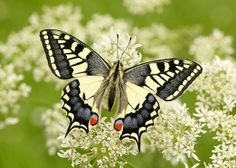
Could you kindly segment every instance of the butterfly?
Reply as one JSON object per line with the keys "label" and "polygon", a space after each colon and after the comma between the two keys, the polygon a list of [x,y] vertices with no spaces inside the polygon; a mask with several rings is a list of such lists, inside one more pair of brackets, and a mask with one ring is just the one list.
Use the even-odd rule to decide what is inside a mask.
{"label": "butterfly", "polygon": [[118,102],[116,117],[114,124],[114,129],[120,133],[120,140],[128,137],[134,140],[137,145],[140,152],[140,147],[141,135],[146,132],[148,127],[154,125],[154,120],[158,115],[160,108],[156,96],[166,101],[170,101],[175,99],[180,96],[202,71],[202,67],[198,64],[192,61],[175,58],[156,60],[139,64],[129,68],[126,70],[120,60],[111,65],[90,47],[81,41],[69,34],[60,30],[52,29],[45,29],[40,32],[40,37],[46,56],[50,68],[54,75],[63,80],[74,79],[63,88],[61,99],[63,103],[62,107],[66,112],[69,119],[69,125],[66,133],[66,137],[72,129],[79,128],[88,133],[90,127],[98,124],[99,118],[101,111],[103,99],[107,98],[108,107],[110,111],[114,105],[116,98]]}

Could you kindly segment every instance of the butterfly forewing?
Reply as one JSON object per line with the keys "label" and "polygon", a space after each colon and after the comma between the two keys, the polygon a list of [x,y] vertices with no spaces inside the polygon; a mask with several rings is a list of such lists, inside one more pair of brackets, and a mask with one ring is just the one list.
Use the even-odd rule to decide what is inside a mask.
{"label": "butterfly forewing", "polygon": [[202,71],[201,66],[196,63],[192,61],[179,59],[164,59],[162,60],[153,61],[138,65],[125,70],[125,80],[126,80],[142,87],[146,88],[154,93],[161,98],[167,101],[173,100],[181,95],[184,91]]}
{"label": "butterfly forewing", "polygon": [[110,67],[102,57],[101,57],[93,50],[88,46],[82,42],[71,35],[62,31],[53,29],[45,29],[40,32],[40,36],[43,46],[48,62],[49,66],[54,74],[58,77],[62,79],[69,79],[75,77],[86,75],[100,75],[105,76],[108,74]]}

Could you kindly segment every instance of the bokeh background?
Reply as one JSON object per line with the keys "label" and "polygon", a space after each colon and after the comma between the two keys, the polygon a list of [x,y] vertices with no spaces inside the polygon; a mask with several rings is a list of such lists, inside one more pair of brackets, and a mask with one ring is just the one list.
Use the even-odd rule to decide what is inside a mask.
{"label": "bokeh background", "polygon": [[[16,125],[6,127],[0,131],[0,168],[44,168],[55,167],[59,168],[70,167],[70,162],[55,156],[49,156],[45,145],[46,141],[43,127],[38,120],[43,110],[49,108],[53,104],[59,101],[60,91],[53,92],[55,86],[52,84],[46,84],[43,82],[35,82],[29,74],[25,81],[32,86],[32,91],[28,99],[22,98],[19,114],[20,122]],[[202,29],[202,34],[210,34],[214,28],[218,28],[226,34],[230,35],[235,39],[236,37],[236,0],[173,0],[170,5],[166,6],[162,13],[153,12],[143,15],[136,15],[130,14],[121,1],[117,0],[89,0],[70,0],[65,2],[69,3],[80,6],[82,11],[84,24],[95,13],[108,14],[116,18],[127,18],[133,22],[137,26],[144,26],[149,25],[154,22],[159,22],[171,29],[176,29],[184,27],[189,27],[199,25]],[[40,13],[43,6],[53,6],[65,3],[61,0],[36,0],[32,1],[28,0],[0,0],[0,41],[4,43],[12,32],[16,32],[24,27],[28,25],[28,18],[35,12]],[[127,158],[135,167],[158,167],[162,168],[169,167],[173,167],[169,162],[163,159],[161,154],[157,151],[146,154],[141,154]],[[197,151],[200,160],[208,162],[211,155],[211,150],[215,144],[209,140],[212,135],[208,134],[203,136],[198,140]],[[187,94],[181,99],[187,103],[192,104]],[[235,40],[232,48],[235,48]],[[187,51],[183,51],[183,54],[187,54]],[[180,165],[176,167],[182,167]]]}

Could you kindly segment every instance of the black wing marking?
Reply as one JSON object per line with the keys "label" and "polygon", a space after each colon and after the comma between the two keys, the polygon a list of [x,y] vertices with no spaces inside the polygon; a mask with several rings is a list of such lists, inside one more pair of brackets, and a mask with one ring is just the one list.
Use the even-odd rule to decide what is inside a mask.
{"label": "black wing marking", "polygon": [[50,68],[53,73],[58,77],[62,79],[69,79],[77,76],[88,75],[98,75],[107,76],[109,71],[110,67],[106,61],[87,45],[82,42],[76,38],[69,34],[60,30],[50,29],[45,29],[40,32],[40,36],[41,40],[48,62]]}
{"label": "black wing marking", "polygon": [[141,64],[130,68],[125,71],[125,80],[133,83],[142,87],[147,88],[156,94],[156,95],[165,100],[168,101],[172,100],[180,96],[189,85],[195,80],[197,76],[199,76],[202,71],[202,67],[198,64],[192,61],[180,59],[166,59],[153,61]]}
{"label": "black wing marking", "polygon": [[94,111],[94,108],[92,107],[93,101],[89,103],[88,102],[86,98],[84,93],[80,90],[81,85],[78,79],[76,79],[69,83],[63,90],[62,94],[61,99],[63,103],[63,107],[62,108],[67,112],[67,116],[69,119],[69,125],[66,134],[67,135],[72,129],[77,128],[81,128],[86,131],[85,132],[89,133],[89,122],[91,118],[91,116],[94,116],[98,118],[97,111]]}

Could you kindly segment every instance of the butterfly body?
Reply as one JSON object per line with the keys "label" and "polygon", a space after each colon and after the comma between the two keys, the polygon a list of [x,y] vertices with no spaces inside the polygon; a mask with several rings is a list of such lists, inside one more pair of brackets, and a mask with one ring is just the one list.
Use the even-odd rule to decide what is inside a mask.
{"label": "butterfly body", "polygon": [[[100,109],[101,102],[105,97],[108,98],[108,108],[110,112],[112,108],[116,99],[117,95],[119,95],[119,101],[120,99],[119,106],[120,107],[117,113],[121,113],[122,109],[125,109],[127,105],[127,97],[124,90],[125,86],[124,77],[124,72],[122,62],[121,64],[119,60],[118,62],[113,65],[110,69],[109,74],[104,80],[101,85],[100,89],[95,93],[94,98],[94,104],[96,104],[98,109]],[[119,89],[123,89],[123,91],[122,91]],[[126,104],[124,107],[123,104]],[[108,95],[107,97],[105,96]]]}
{"label": "butterfly body", "polygon": [[125,69],[123,67],[121,60],[110,66],[103,58],[87,45],[71,35],[63,31],[52,29],[45,29],[40,32],[40,36],[50,69],[58,77],[62,79],[69,79],[74,78],[63,90],[61,98],[63,104],[63,108],[66,112],[70,122],[67,130],[66,135],[74,128],[80,128],[88,132],[90,127],[98,123],[102,105],[104,99],[108,98],[108,109],[111,110],[117,98],[118,102],[118,107],[114,124],[115,130],[119,131],[121,140],[127,137],[135,140],[140,151],[140,145],[141,135],[146,132],[148,127],[154,125],[154,120],[158,115],[160,108],[156,98],[157,97],[167,101],[173,100],[180,96],[202,71],[201,66],[192,61],[175,58],[156,60],[144,63]]}
{"label": "butterfly body", "polygon": [[[119,85],[124,85],[123,81],[122,83],[124,71],[121,63],[120,62],[119,60],[118,62],[113,65],[111,69],[107,80],[105,81],[108,81],[109,85],[108,86],[108,107],[109,111],[111,110],[114,104],[114,103],[117,93],[119,93],[119,87],[120,89]],[[120,101],[122,99],[121,97]]]}

